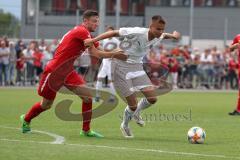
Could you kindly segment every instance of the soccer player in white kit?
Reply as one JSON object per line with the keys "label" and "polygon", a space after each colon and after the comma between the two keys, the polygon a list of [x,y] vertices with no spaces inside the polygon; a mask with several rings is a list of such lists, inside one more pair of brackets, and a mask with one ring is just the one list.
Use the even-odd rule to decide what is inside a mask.
{"label": "soccer player in white kit", "polygon": [[[108,80],[108,85],[110,88],[110,93],[114,95],[115,94],[115,90],[113,85],[111,73],[111,59],[109,58],[103,58],[101,67],[99,71],[97,76],[96,89],[96,96],[95,100],[97,103],[100,99],[101,95],[99,90],[102,89],[102,83],[107,76]],[[109,37],[111,38],[104,39],[102,42],[102,46],[105,51],[113,51],[113,50],[118,48],[120,43],[118,39],[115,37]],[[111,26],[108,26],[106,30],[107,31],[112,31],[115,29]],[[114,100],[114,98],[112,97],[110,97],[110,100]]]}
{"label": "soccer player in white kit", "polygon": [[[127,103],[127,106],[124,111],[123,118],[120,128],[123,134],[127,138],[132,138],[133,135],[129,126],[129,122],[132,118],[135,122],[141,126],[145,124],[140,114],[141,111],[149,107],[157,101],[156,87],[152,85],[150,80],[146,73],[143,69],[142,59],[148,52],[150,46],[155,44],[164,39],[176,39],[176,40],[180,38],[180,34],[175,30],[172,34],[168,33],[164,33],[165,25],[165,21],[160,15],[156,15],[152,17],[149,28],[131,27],[133,28],[121,28],[117,30],[106,32],[92,39],[86,41],[85,45],[90,45],[94,42],[110,37],[119,36],[124,39],[120,43],[120,49],[124,50],[128,57],[127,61],[121,61],[117,60],[112,61],[112,69],[114,73],[114,85],[116,90],[119,91],[121,98],[122,96]],[[145,97],[138,102],[137,103],[136,89],[140,90]]]}

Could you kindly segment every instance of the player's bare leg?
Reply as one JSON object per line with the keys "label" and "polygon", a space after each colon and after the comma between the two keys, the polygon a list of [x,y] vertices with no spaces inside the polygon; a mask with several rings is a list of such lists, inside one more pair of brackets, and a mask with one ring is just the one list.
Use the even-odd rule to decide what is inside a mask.
{"label": "player's bare leg", "polygon": [[120,128],[124,136],[124,137],[128,138],[132,138],[134,137],[129,126],[129,123],[132,118],[133,115],[137,107],[137,99],[135,94],[133,94],[127,97],[126,98],[128,104],[124,111],[123,118],[123,120],[120,126]]}
{"label": "player's bare leg", "polygon": [[82,104],[83,122],[83,126],[81,132],[80,130],[80,134],[81,136],[94,137],[100,138],[104,137],[104,136],[90,129],[91,118],[92,114],[92,100],[93,94],[92,94],[90,89],[83,85],[84,86],[78,86],[73,88],[69,88],[72,92],[79,96],[82,100]]}
{"label": "player's bare leg", "polygon": [[22,123],[22,133],[26,133],[31,131],[30,124],[32,119],[36,117],[42,112],[47,110],[50,109],[54,101],[55,100],[49,100],[45,98],[44,98],[40,101],[42,102],[38,102],[31,107],[31,108],[27,113],[20,116],[20,119]]}

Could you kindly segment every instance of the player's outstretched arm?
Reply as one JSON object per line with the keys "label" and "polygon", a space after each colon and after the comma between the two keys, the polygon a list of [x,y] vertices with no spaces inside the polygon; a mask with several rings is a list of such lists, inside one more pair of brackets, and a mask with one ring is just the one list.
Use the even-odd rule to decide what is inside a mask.
{"label": "player's outstretched arm", "polygon": [[95,42],[108,38],[115,37],[119,37],[119,31],[117,30],[111,30],[113,31],[108,31],[97,36],[97,37],[90,39],[88,39],[84,40],[84,45],[86,46],[90,46]]}
{"label": "player's outstretched arm", "polygon": [[128,56],[125,54],[124,53],[122,50],[116,50],[109,52],[99,50],[96,48],[95,47],[93,44],[90,48],[89,46],[89,50],[90,54],[92,54],[94,56],[101,58],[114,58],[119,59],[125,61],[127,60]]}
{"label": "player's outstretched arm", "polygon": [[166,39],[172,39],[179,40],[181,36],[181,34],[179,32],[175,31],[172,33],[163,33],[163,38]]}

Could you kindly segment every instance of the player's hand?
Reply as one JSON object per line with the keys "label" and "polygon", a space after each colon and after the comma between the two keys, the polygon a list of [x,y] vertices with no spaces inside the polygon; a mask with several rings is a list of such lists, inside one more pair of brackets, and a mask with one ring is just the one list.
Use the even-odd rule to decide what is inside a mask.
{"label": "player's hand", "polygon": [[238,49],[240,49],[240,39],[237,44],[238,44]]}
{"label": "player's hand", "polygon": [[175,31],[172,33],[172,34],[175,39],[178,40],[180,39],[181,35],[179,32]]}
{"label": "player's hand", "polygon": [[118,60],[126,61],[128,57],[128,55],[123,52],[125,51],[119,50],[115,52],[114,53],[112,57],[113,58],[120,59]]}
{"label": "player's hand", "polygon": [[164,39],[174,39],[179,40],[180,36],[181,36],[179,32],[175,31],[172,33],[162,33],[161,37],[159,38]]}
{"label": "player's hand", "polygon": [[93,44],[93,39],[89,38],[91,39],[88,39],[84,40],[84,46],[87,47],[91,47]]}

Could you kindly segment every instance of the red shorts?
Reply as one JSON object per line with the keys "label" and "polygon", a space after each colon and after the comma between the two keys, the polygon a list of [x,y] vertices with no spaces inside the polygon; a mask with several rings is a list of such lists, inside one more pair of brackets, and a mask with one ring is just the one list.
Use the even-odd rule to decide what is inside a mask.
{"label": "red shorts", "polygon": [[[85,83],[85,82],[82,76],[81,76],[74,70],[67,75],[68,76],[63,76],[56,78],[52,78],[53,73],[48,71],[44,71],[41,77],[41,78],[38,89],[38,94],[43,97],[49,100],[54,100],[56,96],[57,91],[63,86],[64,86],[70,89],[70,88],[72,89],[78,86],[86,84]],[[65,77],[67,78],[64,78]]]}

